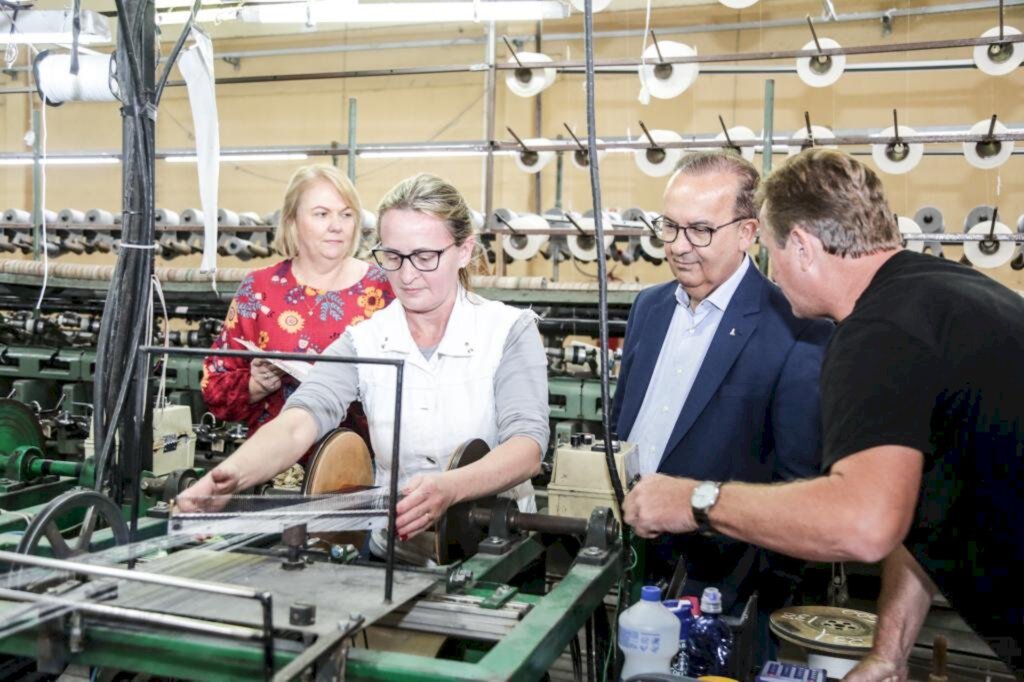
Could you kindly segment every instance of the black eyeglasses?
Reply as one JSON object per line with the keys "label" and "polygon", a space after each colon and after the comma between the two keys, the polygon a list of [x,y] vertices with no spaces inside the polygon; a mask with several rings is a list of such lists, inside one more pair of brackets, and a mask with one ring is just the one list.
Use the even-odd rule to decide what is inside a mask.
{"label": "black eyeglasses", "polygon": [[401,269],[403,263],[407,258],[415,269],[424,272],[434,271],[438,268],[441,255],[448,249],[457,244],[452,243],[442,249],[436,250],[418,249],[408,254],[403,254],[395,250],[376,246],[371,252],[378,265],[386,271],[397,271]]}
{"label": "black eyeglasses", "polygon": [[677,240],[680,233],[684,233],[690,244],[696,247],[705,247],[711,244],[714,233],[723,228],[744,220],[754,219],[749,217],[739,217],[721,225],[713,227],[706,227],[699,225],[689,225],[681,226],[665,216],[658,216],[652,222],[656,235],[664,243],[671,243]]}

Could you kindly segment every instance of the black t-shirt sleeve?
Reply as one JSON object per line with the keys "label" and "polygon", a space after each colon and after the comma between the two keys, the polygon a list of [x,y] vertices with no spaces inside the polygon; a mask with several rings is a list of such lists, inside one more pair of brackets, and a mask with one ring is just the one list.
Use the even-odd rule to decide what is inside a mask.
{"label": "black t-shirt sleeve", "polygon": [[869,448],[885,445],[899,445],[930,453],[931,417],[938,391],[935,383],[941,375],[941,366],[936,355],[928,343],[887,322],[853,320],[839,327],[828,349],[822,372],[823,467],[826,472],[838,460]]}

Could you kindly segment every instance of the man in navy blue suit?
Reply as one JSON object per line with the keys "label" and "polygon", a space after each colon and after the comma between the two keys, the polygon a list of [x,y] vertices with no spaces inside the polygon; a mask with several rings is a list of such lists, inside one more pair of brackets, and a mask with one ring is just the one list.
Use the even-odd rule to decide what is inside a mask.
{"label": "man in navy blue suit", "polygon": [[[618,434],[639,446],[641,479],[628,495],[627,504],[692,505],[698,515],[713,506],[719,485],[727,481],[772,482],[817,476],[821,460],[819,378],[824,349],[834,326],[828,322],[796,319],[782,292],[762,275],[746,253],[757,237],[758,221],[754,198],[760,178],[756,169],[738,155],[726,151],[696,152],[684,157],[665,190],[665,213],[655,221],[675,281],[647,289],[638,296],[630,312],[612,416]],[[717,586],[722,590],[724,612],[738,615],[753,592],[758,591],[761,617],[790,600],[803,565],[720,535],[695,534],[664,536],[655,542],[647,573],[667,577],[679,556],[685,557],[688,574],[686,594],[698,594],[706,586]],[[685,498],[675,493],[675,476],[705,482]]]}

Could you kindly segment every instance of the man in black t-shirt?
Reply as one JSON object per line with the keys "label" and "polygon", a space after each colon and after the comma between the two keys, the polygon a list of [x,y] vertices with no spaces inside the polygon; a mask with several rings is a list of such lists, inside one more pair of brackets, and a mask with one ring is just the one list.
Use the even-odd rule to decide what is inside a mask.
{"label": "man in black t-shirt", "polygon": [[[845,679],[860,682],[906,678],[906,661],[937,588],[1017,675],[1024,680],[1024,594],[1013,574],[1024,566],[1024,524],[1019,518],[1024,492],[1024,298],[986,276],[961,265],[905,251],[880,182],[871,170],[841,152],[813,149],[796,156],[767,179],[760,192],[763,239],[771,255],[773,274],[799,317],[828,317],[838,322],[821,371],[825,476],[776,486],[726,483],[716,499],[697,507],[653,508],[627,496],[624,518],[643,536],[694,531],[696,515],[724,535],[809,560],[883,562],[878,628],[873,652]],[[680,479],[691,490],[700,482]]]}

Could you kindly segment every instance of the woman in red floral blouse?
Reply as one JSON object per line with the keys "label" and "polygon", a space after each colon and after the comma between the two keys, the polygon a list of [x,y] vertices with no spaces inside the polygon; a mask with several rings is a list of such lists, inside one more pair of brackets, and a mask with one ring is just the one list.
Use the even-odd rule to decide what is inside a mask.
{"label": "woman in red floral blouse", "polygon": [[[223,330],[212,345],[214,349],[244,349],[237,339],[245,339],[261,349],[296,353],[321,353],[351,325],[368,318],[394,300],[394,294],[381,268],[355,258],[360,233],[361,205],[353,184],[332,166],[311,165],[300,168],[294,173],[285,194],[280,227],[274,239],[274,248],[286,259],[269,267],[253,271],[240,284],[226,316]],[[297,385],[297,381],[263,359],[208,357],[204,364],[202,394],[211,412],[220,420],[245,421],[252,433],[278,414]],[[361,407],[356,404],[344,423],[368,440],[368,431]]]}

